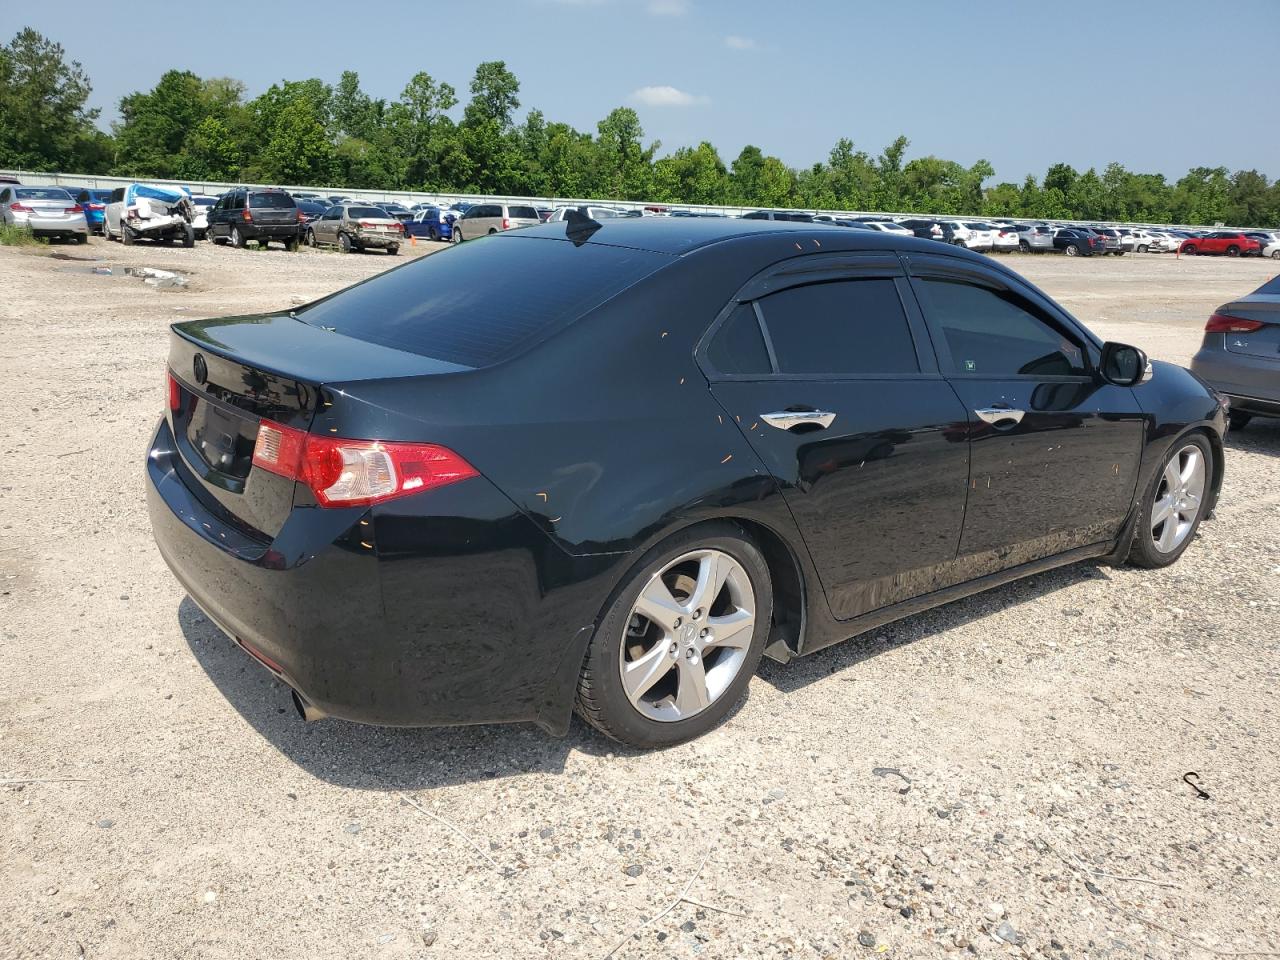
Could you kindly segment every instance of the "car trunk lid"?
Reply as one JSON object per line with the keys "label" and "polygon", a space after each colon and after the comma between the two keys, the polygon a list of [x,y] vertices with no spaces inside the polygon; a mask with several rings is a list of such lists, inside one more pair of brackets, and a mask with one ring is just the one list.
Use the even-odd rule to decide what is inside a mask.
{"label": "car trunk lid", "polygon": [[326,384],[365,380],[373,369],[383,378],[455,372],[469,368],[346,337],[299,321],[287,313],[173,324],[168,362],[171,381],[169,420],[194,493],[219,516],[248,535],[269,543],[279,532],[293,507],[295,481],[254,466],[253,455],[261,422],[266,420],[302,431],[309,431],[317,410],[348,402],[342,392],[324,390]]}
{"label": "car trunk lid", "polygon": [[1218,309],[1217,314],[1261,324],[1257,329],[1245,331],[1229,331],[1224,334],[1227,352],[1280,362],[1280,295],[1256,294],[1250,297]]}

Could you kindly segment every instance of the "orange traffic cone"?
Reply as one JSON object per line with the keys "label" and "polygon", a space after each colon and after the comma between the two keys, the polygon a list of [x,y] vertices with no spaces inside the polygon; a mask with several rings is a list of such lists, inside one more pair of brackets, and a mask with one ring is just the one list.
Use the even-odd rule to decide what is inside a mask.
{"label": "orange traffic cone", "polygon": [[410,245],[412,246],[416,246],[416,235],[411,235],[410,241]]}

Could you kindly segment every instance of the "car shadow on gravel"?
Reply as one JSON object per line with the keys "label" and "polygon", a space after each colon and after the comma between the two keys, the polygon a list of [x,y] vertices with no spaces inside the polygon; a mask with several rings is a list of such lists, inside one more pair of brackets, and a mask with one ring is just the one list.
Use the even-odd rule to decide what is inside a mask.
{"label": "car shadow on gravel", "polygon": [[1223,443],[1226,450],[1267,455],[1275,457],[1280,456],[1280,419],[1254,418],[1244,429],[1229,430]]}
{"label": "car shadow on gravel", "polygon": [[570,753],[629,755],[643,753],[612,742],[575,717],[567,737],[555,738],[532,723],[440,728],[392,728],[363,725],[330,718],[311,724],[303,723],[292,704],[289,688],[270,674],[205,617],[189,597],[184,597],[177,611],[178,623],[194,657],[228,703],[263,737],[291,761],[319,779],[340,786],[369,790],[422,789],[534,773],[561,774]]}
{"label": "car shadow on gravel", "polygon": [[[756,675],[784,693],[789,693],[853,667],[873,657],[994,614],[1004,609],[1039,600],[1056,591],[1083,582],[1108,579],[1106,568],[1095,562],[1081,562],[1062,567],[1003,585],[893,622],[857,637],[794,660],[785,665],[767,660],[763,661]],[[1068,625],[1074,621],[1068,619],[1063,622]]]}

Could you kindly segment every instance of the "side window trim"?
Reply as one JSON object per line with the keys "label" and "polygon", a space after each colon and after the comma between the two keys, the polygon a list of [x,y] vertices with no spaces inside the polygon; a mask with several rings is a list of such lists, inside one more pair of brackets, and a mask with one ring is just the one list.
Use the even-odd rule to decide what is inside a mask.
{"label": "side window trim", "polygon": [[749,301],[761,333],[770,365],[770,373],[775,376],[779,374],[780,370],[772,338],[765,320],[759,299]]}

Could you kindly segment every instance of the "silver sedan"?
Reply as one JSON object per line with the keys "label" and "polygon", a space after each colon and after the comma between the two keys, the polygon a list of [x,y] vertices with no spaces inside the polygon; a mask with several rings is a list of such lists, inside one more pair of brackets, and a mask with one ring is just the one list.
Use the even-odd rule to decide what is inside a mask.
{"label": "silver sedan", "polygon": [[1192,359],[1190,369],[1226,397],[1230,403],[1229,421],[1232,429],[1241,429],[1255,416],[1280,417],[1280,277],[1275,277],[1251,294],[1219,307],[1209,319],[1201,349]]}
{"label": "silver sedan", "polygon": [[59,237],[85,243],[88,238],[88,225],[83,209],[65,189],[54,187],[9,186],[0,191],[0,221],[6,225],[29,228],[35,236]]}

